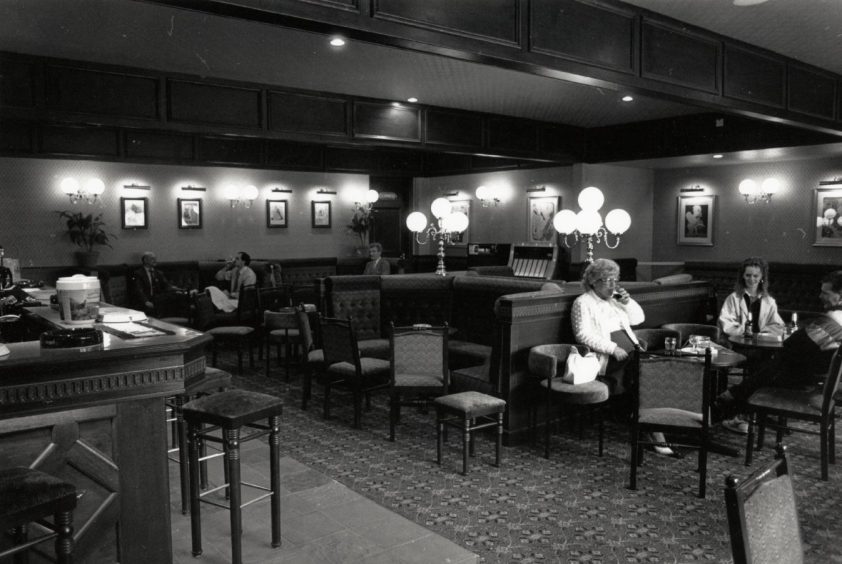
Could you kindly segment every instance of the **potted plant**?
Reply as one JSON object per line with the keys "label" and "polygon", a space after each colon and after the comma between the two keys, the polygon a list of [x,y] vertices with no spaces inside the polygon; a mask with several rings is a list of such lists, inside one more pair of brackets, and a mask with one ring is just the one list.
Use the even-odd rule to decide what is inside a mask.
{"label": "potted plant", "polygon": [[369,232],[374,221],[373,210],[370,206],[356,204],[353,210],[351,221],[347,226],[350,233],[356,234],[359,237],[360,245],[356,253],[367,255],[368,251],[369,236]]}
{"label": "potted plant", "polygon": [[96,215],[77,212],[60,211],[58,216],[66,221],[67,234],[72,242],[83,250],[76,253],[80,267],[93,268],[97,263],[99,251],[94,249],[98,245],[103,245],[112,248],[108,238],[116,236],[105,231],[105,223],[102,219],[102,213]]}

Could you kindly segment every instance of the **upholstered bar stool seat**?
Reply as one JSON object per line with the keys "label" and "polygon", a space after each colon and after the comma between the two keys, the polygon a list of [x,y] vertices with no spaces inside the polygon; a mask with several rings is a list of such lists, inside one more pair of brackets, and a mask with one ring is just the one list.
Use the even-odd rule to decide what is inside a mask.
{"label": "upholstered bar stool seat", "polygon": [[474,431],[493,426],[497,428],[496,440],[495,465],[500,466],[503,426],[503,417],[506,407],[506,401],[492,396],[474,391],[467,391],[435,398],[434,403],[437,413],[437,463],[441,466],[442,454],[442,447],[445,424],[462,429],[463,439],[463,475],[467,474],[469,453],[473,456],[474,448]]}
{"label": "upholstered bar stool seat", "polygon": [[[20,562],[27,562],[24,552],[33,546],[55,538],[56,561],[60,564],[71,564],[73,560],[73,511],[77,505],[76,487],[72,484],[40,471],[22,467],[14,467],[0,470],[0,531],[14,529],[14,546],[0,552],[0,560],[4,561],[6,557],[17,554]],[[26,524],[37,521],[53,532],[31,540],[27,539]],[[43,521],[45,517],[53,517],[53,523]]]}
{"label": "upholstered bar stool seat", "polygon": [[[188,425],[189,447],[191,531],[193,556],[202,554],[200,503],[204,502],[228,509],[230,514],[232,553],[232,564],[242,564],[242,507],[269,497],[270,507],[272,546],[279,547],[281,543],[280,522],[280,478],[279,427],[283,401],[275,396],[243,390],[231,390],[206,396],[189,402],[183,406],[183,416]],[[240,444],[262,437],[269,434],[270,464],[270,488],[241,481],[240,460]],[[227,483],[200,493],[199,486],[199,454],[205,441],[217,442],[223,444]],[[243,504],[241,490],[242,485],[266,492]],[[206,497],[215,492],[228,487],[230,502],[224,505]],[[241,431],[244,427],[253,431],[249,434],[241,436]],[[214,433],[221,428],[222,434],[221,439]],[[268,419],[268,424],[258,423],[263,419]]]}

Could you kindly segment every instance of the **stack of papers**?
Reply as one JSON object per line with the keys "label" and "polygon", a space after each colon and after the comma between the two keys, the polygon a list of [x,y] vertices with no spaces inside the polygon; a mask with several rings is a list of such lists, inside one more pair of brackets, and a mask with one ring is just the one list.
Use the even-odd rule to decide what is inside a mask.
{"label": "stack of papers", "polygon": [[115,307],[105,307],[99,309],[97,320],[103,323],[123,323],[147,321],[147,317],[145,313],[141,311],[131,309]]}
{"label": "stack of papers", "polygon": [[125,334],[131,337],[146,337],[166,335],[166,332],[153,327],[133,322],[121,322],[119,323],[102,323],[102,327],[113,330],[111,332],[119,334]]}

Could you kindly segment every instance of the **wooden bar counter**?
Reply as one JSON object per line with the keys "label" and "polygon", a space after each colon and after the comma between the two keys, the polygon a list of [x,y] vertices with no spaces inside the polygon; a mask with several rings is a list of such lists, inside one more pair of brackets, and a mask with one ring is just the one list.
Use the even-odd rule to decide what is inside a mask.
{"label": "wooden bar counter", "polygon": [[[185,378],[205,371],[204,349],[212,338],[199,332],[150,319],[150,324],[174,334],[127,340],[105,332],[103,344],[95,350],[65,349],[43,349],[38,341],[7,344],[11,354],[0,357],[0,467],[21,466],[35,467],[73,482],[82,495],[74,517],[77,542],[77,562],[120,562],[124,564],[170,563],[172,559],[166,426],[164,399],[183,390]],[[33,307],[28,311],[38,323],[49,324],[57,315],[48,307]]]}

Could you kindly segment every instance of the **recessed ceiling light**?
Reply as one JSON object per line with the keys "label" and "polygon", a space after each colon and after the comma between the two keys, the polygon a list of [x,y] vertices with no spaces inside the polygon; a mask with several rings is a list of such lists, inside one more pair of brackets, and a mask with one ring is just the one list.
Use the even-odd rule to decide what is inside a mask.
{"label": "recessed ceiling light", "polygon": [[621,100],[625,102],[630,102],[634,100],[634,98],[630,95],[626,95],[622,97]]}
{"label": "recessed ceiling light", "polygon": [[343,38],[339,37],[334,37],[330,39],[330,45],[335,47],[339,47],[344,46],[346,42]]}
{"label": "recessed ceiling light", "polygon": [[407,102],[411,103],[415,103],[419,101],[418,100],[416,97],[411,97],[407,99]]}
{"label": "recessed ceiling light", "polygon": [[723,158],[723,154],[715,154],[711,156],[715,159],[719,159]]}

